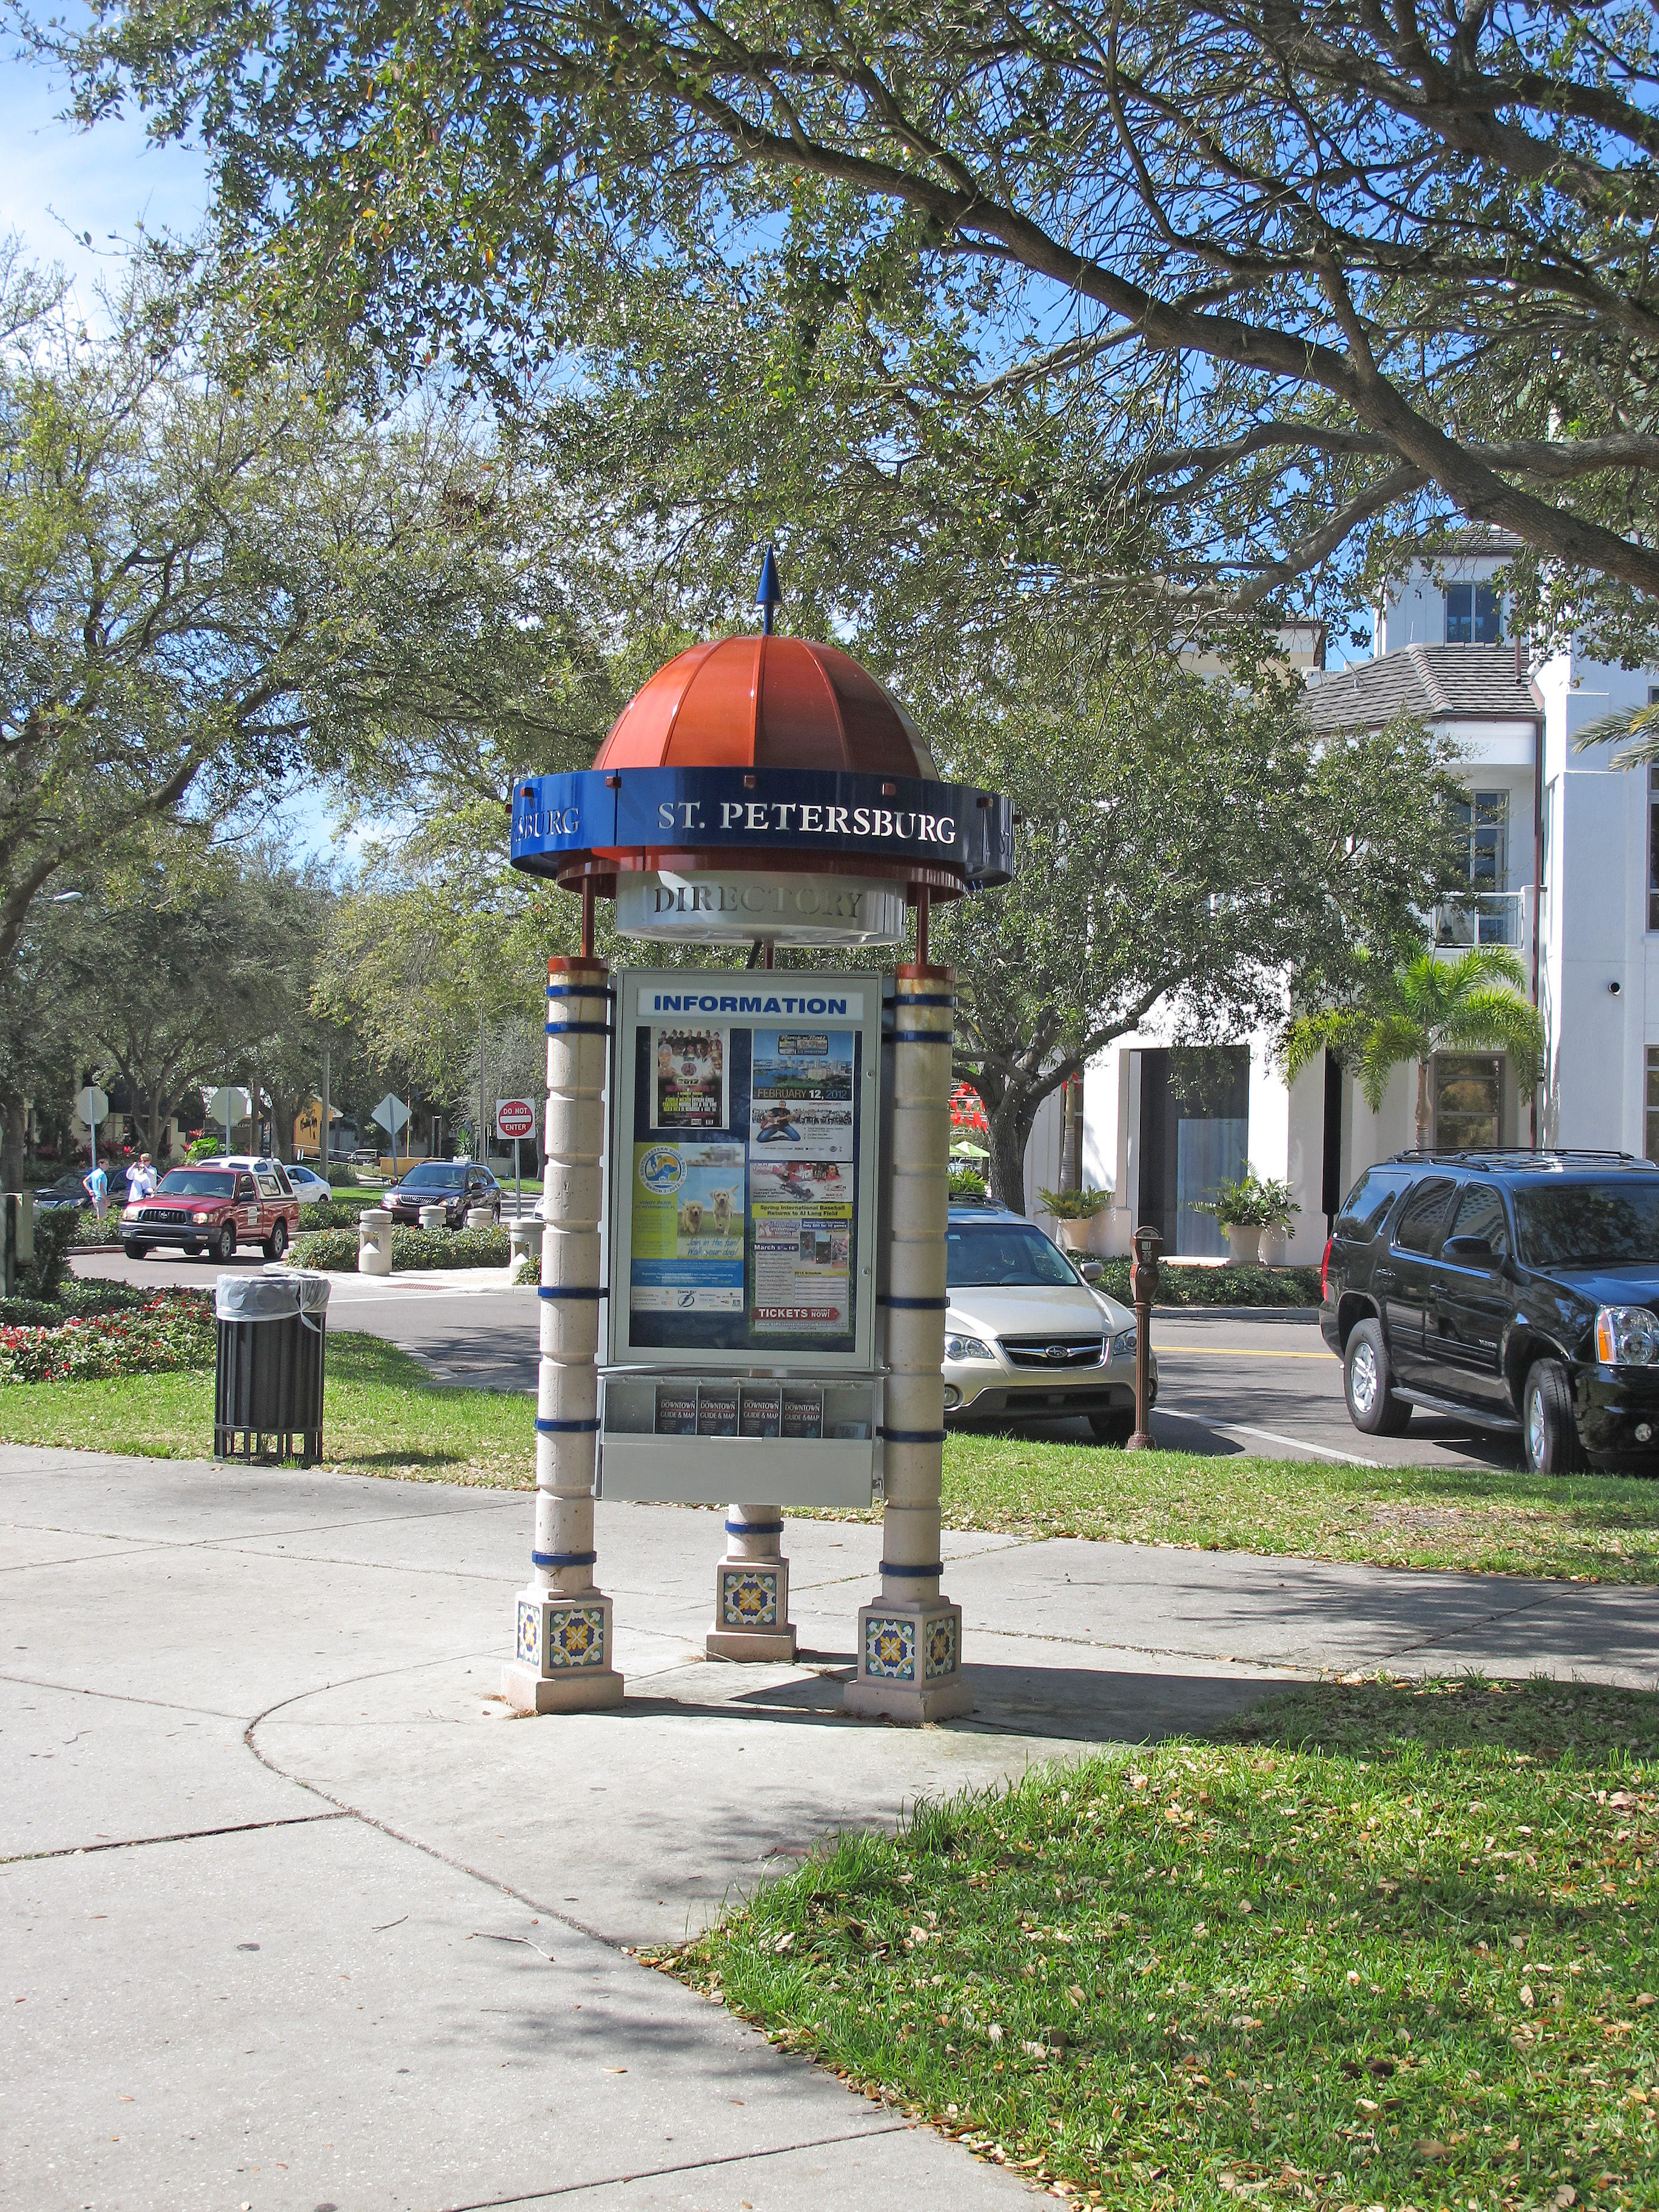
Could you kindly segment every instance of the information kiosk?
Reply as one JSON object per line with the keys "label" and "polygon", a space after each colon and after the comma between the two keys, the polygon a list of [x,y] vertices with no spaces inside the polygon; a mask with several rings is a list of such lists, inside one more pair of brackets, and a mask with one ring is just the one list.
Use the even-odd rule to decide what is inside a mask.
{"label": "information kiosk", "polygon": [[[515,793],[512,859],[582,896],[584,953],[550,963],[536,1533],[504,1693],[522,1711],[591,1708],[621,1698],[611,1602],[595,1574],[594,1498],[721,1503],[727,1543],[715,1571],[709,1654],[733,1660],[793,1658],[783,1516],[788,1506],[883,1506],[881,1589],[860,1611],[848,1710],[917,1721],[967,1710],[959,1610],[940,1591],[939,1522],[953,978],[927,958],[930,904],[1008,880],[1013,860],[1012,815],[1000,795],[942,782],[912,725],[863,669],[837,649],[770,634],[776,575],[769,556],[762,585],[767,631],[696,647],[666,665],[624,710],[588,772],[528,780]],[[611,970],[592,953],[593,902],[613,897],[619,931],[652,944],[744,945],[749,964]],[[915,907],[918,957],[892,971],[775,965],[777,949],[900,944]]]}

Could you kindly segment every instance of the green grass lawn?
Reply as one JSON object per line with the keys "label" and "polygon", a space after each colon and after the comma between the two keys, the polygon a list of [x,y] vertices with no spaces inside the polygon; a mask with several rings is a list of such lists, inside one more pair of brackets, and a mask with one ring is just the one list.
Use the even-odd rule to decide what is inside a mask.
{"label": "green grass lawn", "polygon": [[[342,1331],[328,1336],[323,1443],[325,1464],[348,1472],[477,1485],[532,1486],[534,1462],[533,1402],[527,1397],[448,1388],[434,1382],[416,1358],[372,1334]],[[211,1370],[84,1382],[11,1385],[0,1394],[0,1439],[143,1455],[205,1458],[211,1455],[214,1386]]]}
{"label": "green grass lawn", "polygon": [[866,2088],[960,2136],[975,2151],[1089,2203],[1133,2208],[1476,2208],[1651,2207],[1659,2197],[1659,1956],[1653,1864],[1659,1841],[1659,1702],[1652,1695],[1545,1682],[1504,1686],[1465,1681],[1305,1690],[1268,1700],[1218,1738],[1036,1770],[1012,1790],[921,1808],[898,1837],[847,1836],[701,1939],[655,1961]]}
{"label": "green grass lawn", "polygon": [[[1267,1553],[1424,1568],[1449,1568],[1659,1584],[1659,1483],[1612,1477],[1544,1478],[1478,1466],[1391,1469],[1158,1451],[1131,1455],[1107,1448],[977,1433],[952,1435],[945,1448],[944,1518],[950,1528]],[[337,1331],[329,1340],[325,1437],[330,1463],[360,1470],[528,1487],[533,1480],[533,1431],[529,1399],[441,1386],[414,1358],[368,1334]],[[0,1397],[0,1439],[154,1455],[197,1456],[211,1449],[211,1380],[206,1374],[9,1388]]]}

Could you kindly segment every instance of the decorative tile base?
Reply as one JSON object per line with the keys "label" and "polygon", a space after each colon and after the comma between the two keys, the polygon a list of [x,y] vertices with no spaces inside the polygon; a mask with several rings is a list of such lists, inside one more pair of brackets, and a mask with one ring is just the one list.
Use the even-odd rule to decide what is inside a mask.
{"label": "decorative tile base", "polygon": [[714,1623],[704,1641],[708,1656],[731,1661],[793,1663],[796,1651],[796,1633],[788,1618],[788,1562],[779,1556],[756,1560],[723,1559],[717,1569]]}
{"label": "decorative tile base", "polygon": [[858,1616],[857,1670],[843,1692],[844,1711],[860,1717],[885,1718],[915,1724],[958,1717],[973,1710],[972,1694],[961,1669],[962,1609],[942,1597],[912,1601],[881,1600],[861,1608]]}
{"label": "decorative tile base", "polygon": [[514,1659],[503,1669],[502,1694],[510,1705],[526,1713],[599,1708],[621,1702],[624,1680],[611,1663],[612,1601],[592,1590],[574,1596],[532,1587],[520,1593],[517,1606]]}

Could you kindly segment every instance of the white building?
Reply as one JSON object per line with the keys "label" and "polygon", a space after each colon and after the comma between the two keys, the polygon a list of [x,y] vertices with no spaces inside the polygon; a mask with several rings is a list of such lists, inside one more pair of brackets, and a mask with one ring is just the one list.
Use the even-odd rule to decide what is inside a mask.
{"label": "white building", "polygon": [[[1607,745],[1575,753],[1573,738],[1607,713],[1659,699],[1659,672],[1620,670],[1566,651],[1537,665],[1506,635],[1504,603],[1490,580],[1515,546],[1490,531],[1469,533],[1435,570],[1419,564],[1376,615],[1373,657],[1346,669],[1309,673],[1308,708],[1316,727],[1383,727],[1404,709],[1455,742],[1466,789],[1469,892],[1436,910],[1433,940],[1448,958],[1474,942],[1509,945],[1521,957],[1547,1027],[1547,1075],[1536,1100],[1522,1093],[1502,1054],[1439,1054],[1429,1072],[1436,1145],[1443,1148],[1533,1142],[1659,1155],[1659,772],[1613,770]],[[1399,1066],[1378,1114],[1333,1060],[1314,1065],[1287,1088],[1266,1033],[1209,1051],[1201,1062],[1170,1051],[1168,1031],[1152,1023],[1114,1045],[1087,1069],[1082,1088],[1082,1178],[1114,1193],[1096,1237],[1098,1249],[1127,1253],[1132,1228],[1150,1221],[1175,1255],[1208,1256],[1223,1249],[1213,1218],[1192,1205],[1244,1169],[1291,1183],[1301,1208],[1290,1257],[1317,1261],[1330,1213],[1363,1167],[1415,1143],[1416,1066]],[[1026,1162],[1028,1204],[1042,1187],[1058,1188],[1064,1109],[1058,1096],[1038,1119]]]}

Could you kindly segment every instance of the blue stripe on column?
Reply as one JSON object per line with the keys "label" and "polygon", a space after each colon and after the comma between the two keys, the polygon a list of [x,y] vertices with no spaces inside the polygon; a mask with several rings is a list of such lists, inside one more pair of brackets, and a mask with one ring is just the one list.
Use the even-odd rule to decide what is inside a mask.
{"label": "blue stripe on column", "polygon": [[598,1418],[562,1420],[538,1416],[535,1420],[535,1430],[541,1434],[580,1433],[592,1433],[599,1431],[600,1422]]}
{"label": "blue stripe on column", "polygon": [[956,994],[919,994],[894,998],[884,998],[882,1002],[884,1010],[890,1010],[898,1006],[944,1006],[954,1008],[957,1003]]}
{"label": "blue stripe on column", "polygon": [[611,1027],[608,1023],[577,1022],[550,1022],[545,1023],[545,1033],[550,1036],[571,1033],[609,1036],[612,1034]]}
{"label": "blue stripe on column", "polygon": [[608,1289],[603,1286],[594,1288],[544,1285],[538,1285],[538,1297],[550,1300],[599,1301],[608,1297]]}
{"label": "blue stripe on column", "polygon": [[944,1428],[931,1430],[901,1430],[883,1425],[878,1431],[884,1440],[902,1444],[922,1444],[944,1442],[947,1434]]}
{"label": "blue stripe on column", "polygon": [[884,1578],[908,1579],[935,1579],[942,1577],[943,1561],[924,1565],[898,1565],[889,1563],[883,1559],[879,1565],[878,1571]]}
{"label": "blue stripe on column", "polygon": [[544,1570],[555,1570],[592,1565],[597,1562],[597,1551],[545,1553],[532,1550],[532,1561],[534,1567]]}
{"label": "blue stripe on column", "polygon": [[595,983],[570,985],[548,985],[546,994],[549,999],[588,998],[611,1000],[616,996],[614,988]]}
{"label": "blue stripe on column", "polygon": [[949,1302],[947,1297],[919,1297],[878,1294],[877,1304],[894,1310],[907,1310],[946,1311]]}
{"label": "blue stripe on column", "polygon": [[782,1534],[785,1525],[783,1519],[763,1523],[734,1523],[728,1520],[724,1523],[726,1534],[744,1536],[757,1536]]}
{"label": "blue stripe on column", "polygon": [[955,1043],[952,1032],[924,1032],[893,1030],[884,1033],[883,1042],[941,1044],[950,1047]]}

